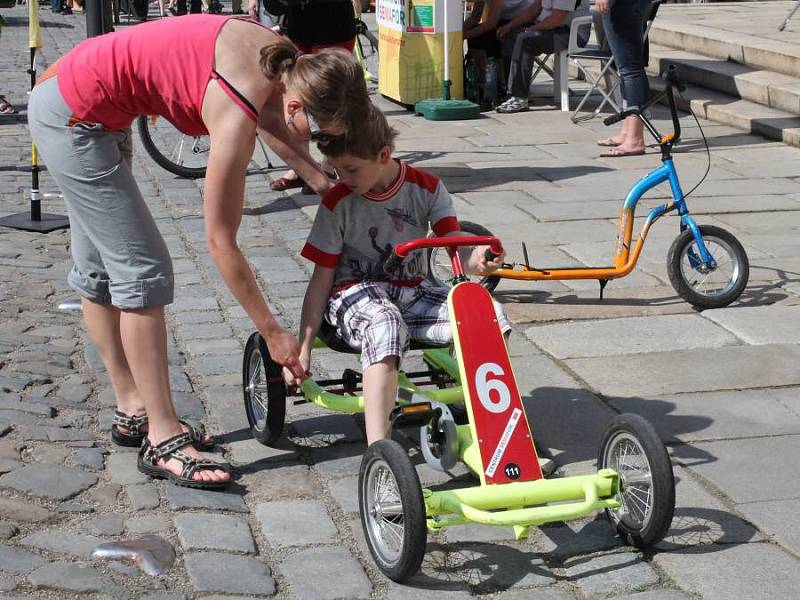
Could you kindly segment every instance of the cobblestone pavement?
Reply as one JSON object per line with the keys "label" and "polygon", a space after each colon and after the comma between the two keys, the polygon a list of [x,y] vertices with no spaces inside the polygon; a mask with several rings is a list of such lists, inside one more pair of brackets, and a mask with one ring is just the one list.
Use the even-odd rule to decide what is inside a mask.
{"label": "cobblestone pavement", "polygon": [[[497,293],[515,324],[511,355],[539,445],[556,460],[561,474],[591,472],[603,429],[615,412],[634,411],[652,420],[669,446],[677,478],[677,511],[671,532],[655,551],[639,552],[620,544],[602,517],[535,529],[528,540],[516,542],[510,531],[468,525],[430,536],[423,571],[406,586],[393,585],[378,573],[366,550],[357,513],[356,481],[364,440],[359,420],[304,405],[290,408],[286,439],[279,448],[265,448],[250,438],[242,403],[240,380],[242,349],[252,327],[221,281],[204,247],[201,201],[202,183],[173,178],[138,151],[134,172],[172,251],[178,280],[177,302],[169,309],[170,373],[178,412],[225,436],[218,453],[234,464],[239,478],[227,493],[194,491],[148,480],[137,471],[134,453],[112,445],[108,436],[114,397],[76,314],[57,310],[57,303],[75,296],[64,284],[69,263],[67,231],[41,235],[0,228],[0,598],[123,598],[162,599],[267,596],[278,598],[491,598],[679,600],[689,598],[793,598],[800,587],[800,523],[797,518],[800,435],[800,245],[800,150],[706,123],[714,168],[689,203],[701,222],[727,227],[744,242],[752,262],[751,281],[740,302],[729,308],[698,313],[677,298],[667,280],[664,257],[678,227],[671,216],[654,228],[637,271],[607,287],[605,301],[598,301],[596,283],[501,283]],[[399,131],[398,154],[439,174],[455,196],[460,218],[483,223],[503,239],[514,257],[525,239],[534,265],[604,264],[611,249],[620,199],[633,181],[657,164],[657,153],[624,160],[600,159],[593,141],[603,130],[597,121],[578,128],[547,106],[527,113],[456,123],[427,123],[376,97]],[[295,329],[309,268],[298,255],[317,205],[315,197],[270,193],[263,159],[255,155],[240,239],[276,314]],[[0,215],[27,210],[29,144],[24,117],[0,117]],[[175,548],[179,559],[167,575],[151,578],[129,564],[93,561],[88,554],[97,543],[149,535],[163,535]],[[0,39],[3,93],[23,107],[28,78],[24,7],[3,11],[9,22]],[[82,16],[55,16],[42,9],[44,57],[48,62],[83,38]],[[694,121],[685,117],[683,151],[676,158],[686,190],[702,177],[706,159]],[[334,374],[355,363],[352,357],[319,353],[313,371]],[[450,478],[419,465],[423,485]],[[59,200],[46,200],[47,212],[65,212]],[[42,189],[56,191],[45,173]]]}

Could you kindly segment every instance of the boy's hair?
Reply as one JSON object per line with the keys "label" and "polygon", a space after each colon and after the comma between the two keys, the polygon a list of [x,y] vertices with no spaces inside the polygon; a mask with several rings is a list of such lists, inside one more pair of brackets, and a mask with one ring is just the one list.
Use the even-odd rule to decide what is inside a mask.
{"label": "boy's hair", "polygon": [[383,147],[388,146],[394,152],[394,142],[398,132],[390,126],[384,114],[371,101],[366,109],[366,113],[356,127],[349,128],[343,135],[335,137],[325,143],[319,143],[318,148],[324,156],[334,158],[347,155],[366,160],[375,160]]}

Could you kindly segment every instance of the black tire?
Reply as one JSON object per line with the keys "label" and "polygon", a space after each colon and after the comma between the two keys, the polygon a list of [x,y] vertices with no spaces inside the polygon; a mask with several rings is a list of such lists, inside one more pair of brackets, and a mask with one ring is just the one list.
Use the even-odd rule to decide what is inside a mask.
{"label": "black tire", "polygon": [[[667,266],[670,281],[679,296],[698,309],[721,308],[738,299],[747,284],[749,276],[749,263],[747,255],[740,242],[730,232],[715,226],[703,225],[699,227],[707,249],[717,262],[717,268],[713,271],[706,271],[697,251],[695,241],[690,229],[684,230],[673,242],[668,253]],[[696,262],[696,267],[690,263]]]}
{"label": "black tire", "polygon": [[[634,414],[622,414],[614,418],[603,437],[598,456],[598,469],[611,468],[620,474],[621,488],[617,498],[623,503],[619,509],[605,511],[607,517],[622,539],[628,544],[641,548],[645,548],[657,543],[665,536],[672,522],[675,500],[674,477],[671,463],[665,447],[653,426],[642,417]],[[637,461],[639,466],[634,465],[632,461]]]}
{"label": "black tire", "polygon": [[[151,116],[140,116],[137,120],[137,128],[145,150],[157,164],[166,170],[178,176],[191,179],[205,178],[209,144],[206,136],[190,136],[182,133],[169,123],[166,119],[158,117],[154,124]],[[170,145],[171,149],[164,148],[165,152],[161,150],[152,135],[151,129],[156,127],[164,132],[156,136],[160,143]],[[185,162],[191,158],[191,163]]]}
{"label": "black tire", "polygon": [[[452,279],[452,272],[450,260],[444,248],[432,248],[427,251],[428,255],[428,280],[436,285],[445,286],[449,286]],[[467,221],[459,221],[460,230],[471,235],[480,236],[493,236],[493,234],[486,228],[478,224]],[[478,282],[490,292],[493,292],[499,283],[500,279],[498,276],[483,276]],[[467,276],[474,280],[478,278]]]}
{"label": "black tire", "polygon": [[[359,475],[359,508],[363,530],[371,554],[380,570],[393,581],[402,582],[417,573],[424,557],[427,537],[426,515],[421,486],[416,472],[407,454],[397,442],[387,439],[376,442],[369,446],[362,459]],[[399,504],[399,512],[384,512],[381,503],[375,500],[375,486],[379,479],[384,487],[382,499],[387,501],[387,494],[394,494],[386,504],[396,510]],[[393,539],[397,547],[390,547],[382,533],[386,527],[391,527],[400,539],[399,544]]]}
{"label": "black tire", "polygon": [[246,413],[253,437],[263,445],[271,445],[280,439],[285,422],[287,385],[282,379],[278,382],[270,381],[282,376],[282,367],[271,359],[265,342],[259,333],[252,333],[246,345],[243,362],[243,393]]}

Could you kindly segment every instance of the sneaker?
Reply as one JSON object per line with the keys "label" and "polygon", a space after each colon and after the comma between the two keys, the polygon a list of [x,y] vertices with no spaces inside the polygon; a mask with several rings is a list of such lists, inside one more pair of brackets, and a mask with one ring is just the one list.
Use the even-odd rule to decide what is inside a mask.
{"label": "sneaker", "polygon": [[517,97],[512,96],[507,100],[497,107],[496,112],[501,113],[515,113],[529,110],[529,102],[527,98]]}

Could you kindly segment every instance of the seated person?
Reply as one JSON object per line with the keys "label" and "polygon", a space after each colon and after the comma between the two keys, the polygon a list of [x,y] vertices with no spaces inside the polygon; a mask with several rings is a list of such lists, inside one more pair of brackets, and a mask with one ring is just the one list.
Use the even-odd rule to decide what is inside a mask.
{"label": "seated person", "polygon": [[488,58],[503,59],[504,67],[498,66],[498,82],[504,87],[508,70],[507,66],[513,49],[513,38],[509,46],[499,39],[496,32],[499,27],[506,24],[531,4],[535,0],[480,0],[473,3],[472,11],[463,26],[463,38],[467,40],[470,56],[475,60],[479,75],[480,83],[483,83]]}
{"label": "seated person", "polygon": [[[439,237],[461,235],[451,198],[438,178],[392,158],[396,131],[390,127],[381,111],[371,105],[361,128],[318,146],[340,175],[341,181],[325,195],[319,208],[310,234],[301,254],[316,264],[304,298],[300,328],[300,362],[308,373],[313,342],[323,319],[336,328],[340,337],[352,347],[361,351],[367,442],[371,444],[390,435],[389,415],[396,402],[400,361],[412,339],[436,346],[453,341],[447,303],[448,288],[434,286],[427,281],[427,262],[423,250],[411,254],[394,274],[386,275],[382,266],[396,244],[427,236],[430,227]],[[488,246],[459,249],[466,272],[491,272],[502,265],[503,255],[488,262],[484,256]],[[494,304],[502,332],[509,333],[510,327],[499,304]],[[301,383],[284,368],[284,377],[289,384]]]}
{"label": "seated person", "polygon": [[[557,35],[567,36],[562,43],[566,48],[569,32],[568,27],[572,14],[583,4],[589,4],[582,0],[536,0],[496,31],[499,40],[513,39],[513,49],[511,55],[507,88],[510,97],[495,110],[500,113],[514,113],[529,110],[528,98],[535,57],[541,54],[549,54],[554,51]],[[527,28],[519,29],[527,23],[531,23]]]}

